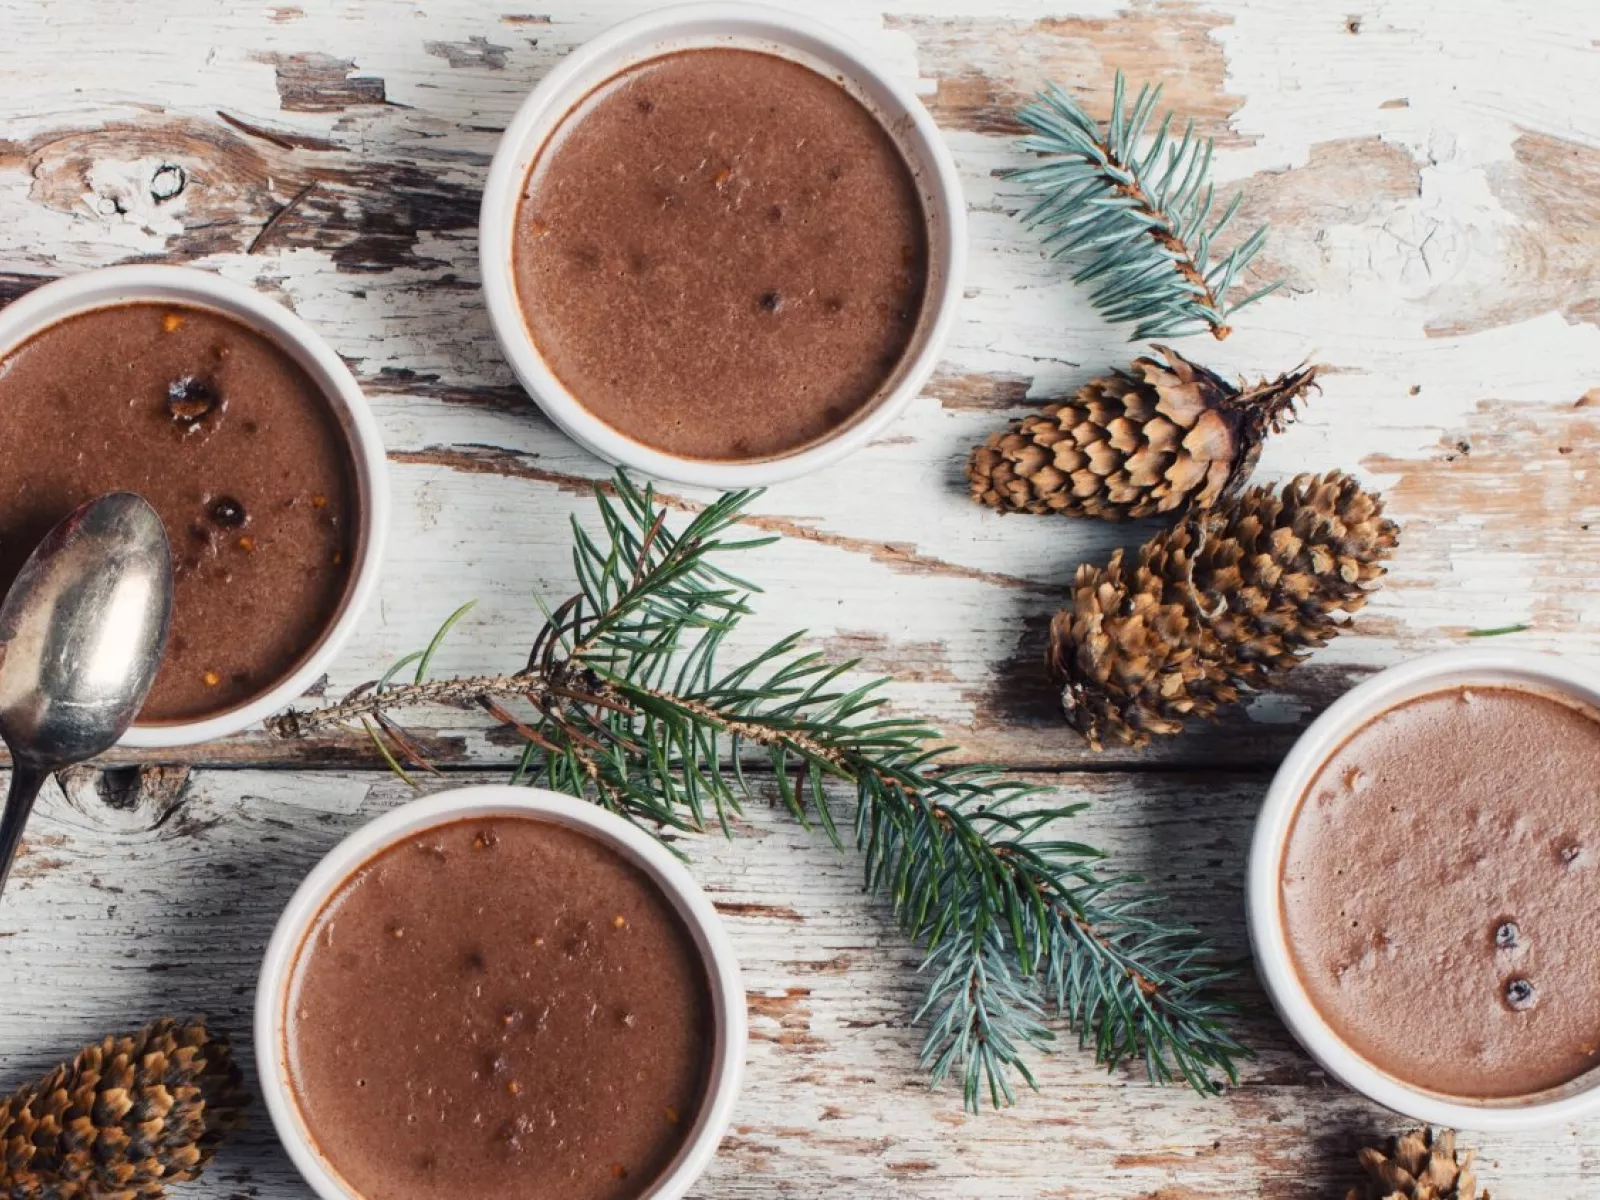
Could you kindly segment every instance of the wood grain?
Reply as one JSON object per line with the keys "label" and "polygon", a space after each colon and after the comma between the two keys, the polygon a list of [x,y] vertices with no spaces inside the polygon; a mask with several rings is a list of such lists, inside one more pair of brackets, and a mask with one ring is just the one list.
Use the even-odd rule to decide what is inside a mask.
{"label": "wood grain", "polygon": [[[268,288],[315,323],[355,367],[376,402],[396,464],[399,536],[380,611],[331,677],[333,695],[375,675],[462,599],[481,598],[488,627],[531,630],[528,591],[565,592],[563,523],[598,468],[539,417],[509,378],[476,300],[473,219],[493,136],[532,77],[595,22],[483,23],[464,10],[443,10],[416,44],[380,37],[357,55],[319,15],[292,16],[227,42],[228,69],[198,63],[199,79],[146,85],[178,99],[164,106],[96,102],[92,93],[16,95],[0,168],[0,298],[65,268],[152,257],[204,263]],[[1016,198],[992,173],[1019,161],[1008,138],[951,130],[974,206],[975,257],[966,310],[941,373],[893,434],[852,462],[768,496],[754,522],[787,542],[750,571],[773,593],[742,649],[800,625],[824,639],[870,626],[892,641],[943,643],[951,680],[905,680],[896,703],[939,719],[970,753],[1043,766],[1097,763],[1056,720],[1039,664],[1039,633],[1074,567],[1150,531],[984,514],[965,504],[959,469],[967,449],[1017,406],[1058,394],[1130,354],[1015,223]],[[1410,281],[1445,239],[1408,226],[1478,219],[1477,210],[1427,196],[1441,175],[1395,122],[1419,120],[1426,96],[1400,110],[1328,111],[1322,140],[1294,129],[1224,140],[1220,171],[1244,163],[1245,220],[1269,219],[1277,230],[1262,269],[1288,282],[1227,345],[1204,347],[1214,366],[1258,376],[1315,356],[1333,363],[1327,393],[1267,455],[1266,474],[1366,461],[1373,469],[1429,459],[1486,396],[1535,387],[1574,397],[1590,388],[1600,352],[1580,324],[1513,336],[1531,352],[1510,355],[1494,336],[1437,339],[1424,351],[1394,331],[1438,332],[1439,290]],[[968,63],[995,22],[1050,71],[1069,69],[1064,53],[1124,55],[1143,37],[1184,68],[1170,95],[1224,129],[1253,111],[1219,69],[1245,26],[1280,19],[1279,9],[1156,5],[1062,18],[902,15],[861,32],[888,55],[909,43],[923,84]],[[1432,555],[1415,573],[1403,558],[1363,637],[1339,644],[1281,696],[1144,757],[1186,763],[1217,753],[1263,764],[1349,680],[1401,654],[1454,641],[1466,623],[1450,597],[1475,579]],[[1523,130],[1482,170],[1580,241],[1592,233],[1581,169],[1551,175],[1535,196],[1525,161],[1561,166],[1569,140]],[[195,752],[195,761],[360,761],[360,742],[289,748],[247,740]],[[503,756],[471,719],[442,712],[424,721],[466,755]],[[1561,601],[1571,620],[1527,640],[1546,649],[1565,628],[1591,629],[1595,598],[1580,579]],[[469,645],[462,656],[489,670],[515,659],[515,645]],[[1427,497],[1409,487],[1396,500],[1399,517],[1429,517]],[[110,47],[81,29],[86,55],[102,44],[105,70],[119,80]],[[1329,62],[1366,89],[1365,66],[1333,55]],[[1490,491],[1523,469],[1523,460],[1499,460]],[[1246,38],[1232,68],[1243,79],[1256,67]],[[503,533],[498,545],[473,544],[478,527]],[[485,58],[439,48],[477,45],[496,48]],[[1355,37],[1340,25],[1325,32],[1335,48]],[[1516,609],[1515,596],[1495,596],[1489,609]],[[1365,120],[1379,132],[1343,132]]]}
{"label": "wood grain", "polygon": [[[1331,1195],[1349,1179],[1355,1144],[1392,1128],[1393,1118],[1331,1087],[1264,1013],[1241,1025],[1261,1053],[1221,1101],[1147,1084],[1135,1070],[1107,1076],[1070,1046],[1037,1062],[1041,1091],[1012,1111],[966,1116],[952,1091],[927,1092],[915,1060],[921,1034],[909,1024],[922,984],[884,906],[861,893],[859,859],[798,828],[770,796],[738,822],[734,837],[679,841],[729,927],[743,968],[751,1030],[748,1079],[717,1163],[699,1194],[719,1196],[1054,1196],[1124,1198],[1159,1194],[1292,1196]],[[206,1011],[248,1051],[253,974],[279,910],[304,873],[348,831],[412,795],[399,781],[377,773],[204,770],[167,780],[135,805],[110,806],[86,774],[46,791],[0,915],[7,1008],[0,1043],[7,1079],[23,1080],[86,1040],[177,1007]],[[1264,778],[1206,774],[1052,776],[1062,796],[1094,802],[1072,833],[1108,847],[1126,867],[1140,870],[1228,953],[1242,952],[1242,859]],[[1473,1139],[1530,1195],[1581,1194],[1600,1185],[1595,1132],[1572,1129],[1511,1139]],[[259,1110],[250,1129],[228,1144],[195,1196],[305,1196]],[[452,783],[494,781],[499,775],[462,773]],[[1263,998],[1248,984],[1241,999],[1259,1007]]]}
{"label": "wood grain", "polygon": [[[1600,655],[1598,407],[1600,403],[1600,10],[1585,0],[1346,3],[1332,0],[909,0],[892,7],[814,0],[807,10],[844,30],[924,96],[946,133],[969,199],[972,262],[958,319],[935,379],[889,434],[840,466],[771,491],[751,508],[750,528],[781,537],[741,566],[765,590],[730,655],[804,627],[810,645],[893,676],[893,709],[939,722],[965,757],[996,759],[1097,801],[1082,825],[1232,950],[1244,948],[1239,888],[1250,819],[1272,768],[1304,724],[1349,685],[1392,661],[1465,642],[1470,630],[1528,622],[1506,645],[1569,655]],[[298,311],[349,361],[372,401],[392,458],[396,527],[379,599],[318,693],[335,698],[421,644],[462,600],[480,601],[438,658],[442,672],[503,671],[524,654],[539,619],[530,597],[569,593],[569,519],[594,522],[588,488],[607,471],[543,420],[506,368],[478,297],[477,203],[499,132],[550,64],[644,0],[496,9],[477,0],[276,5],[210,0],[52,5],[0,0],[0,304],[53,277],[121,261],[185,261],[254,285]],[[1268,220],[1274,231],[1250,283],[1282,277],[1284,289],[1243,314],[1226,344],[1190,338],[1183,350],[1223,373],[1253,378],[1323,361],[1325,389],[1263,455],[1262,479],[1345,466],[1382,488],[1407,535],[1384,588],[1353,628],[1271,695],[1142,753],[1091,753],[1059,720],[1041,665],[1044,628],[1076,566],[1148,537],[1155,527],[996,516],[967,502],[961,468],[968,449],[1004,420],[1137,354],[1020,224],[1011,107],[1054,78],[1103,113],[1115,68],[1166,84],[1166,98],[1217,139],[1220,193],[1243,192],[1239,232]],[[951,1094],[926,1094],[915,1066],[915,957],[859,888],[857,867],[758,805],[734,842],[695,844],[691,857],[733,930],[749,977],[752,1080],[703,1196],[1200,1197],[1337,1195],[1355,1142],[1397,1123],[1327,1082],[1265,1013],[1245,1025],[1262,1054],[1240,1088],[1217,1102],[1100,1073],[1070,1046],[1040,1069],[1043,1091],[1007,1114],[965,1117]],[[92,1037],[162,1011],[205,1008],[242,1031],[260,951],[277,909],[315,858],[356,823],[404,798],[356,737],[279,744],[257,734],[143,763],[75,773],[48,794],[0,913],[0,1068],[17,1081]],[[1514,1139],[1479,1139],[1498,1196],[1600,1195],[1600,1140],[1578,1127]],[[513,748],[473,714],[417,713],[413,727],[456,782],[499,779]],[[261,1120],[191,1196],[305,1197]],[[668,487],[680,515],[708,497]]]}
{"label": "wood grain", "polygon": [[1124,7],[1104,17],[1069,16],[1022,20],[999,17],[956,17],[887,16],[886,26],[910,34],[937,85],[926,104],[943,127],[984,133],[1015,134],[1021,131],[1013,112],[1052,81],[1070,89],[1102,120],[1109,112],[1112,79],[1119,68],[1138,81],[1160,80],[1168,102],[1195,119],[1200,132],[1228,140],[1236,136],[1229,120],[1244,98],[1227,92],[1224,47],[1211,36],[1229,18],[1185,0],[1160,0]]}
{"label": "wood grain", "polygon": [[1428,331],[1436,336],[1467,333],[1556,310],[1571,321],[1600,322],[1600,231],[1594,223],[1596,196],[1600,189],[1600,148],[1527,130],[1512,143],[1513,161],[1497,165],[1489,174],[1492,190],[1515,220],[1502,231],[1503,242],[1493,256],[1499,267],[1498,277],[1480,294],[1477,305],[1459,304],[1445,309]]}

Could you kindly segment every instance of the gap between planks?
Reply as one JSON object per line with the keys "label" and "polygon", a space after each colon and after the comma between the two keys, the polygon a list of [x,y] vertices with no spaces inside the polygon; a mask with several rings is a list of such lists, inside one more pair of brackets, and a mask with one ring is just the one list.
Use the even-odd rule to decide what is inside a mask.
{"label": "gap between planks", "polygon": [[[1021,777],[1117,776],[1144,777],[1201,776],[1209,778],[1268,779],[1276,767],[1258,763],[1179,758],[1158,761],[1061,764],[993,763],[1004,774]],[[161,766],[180,767],[203,772],[249,771],[285,774],[326,773],[393,775],[376,755],[370,762],[329,760],[173,759],[131,754],[80,764],[90,769],[108,771]],[[436,773],[408,766],[408,772],[419,778],[509,773],[517,764],[509,759],[502,763],[488,760],[436,764]],[[753,779],[771,779],[774,775],[769,763],[745,763],[742,773]],[[12,766],[7,758],[0,756],[0,772],[8,772]]]}

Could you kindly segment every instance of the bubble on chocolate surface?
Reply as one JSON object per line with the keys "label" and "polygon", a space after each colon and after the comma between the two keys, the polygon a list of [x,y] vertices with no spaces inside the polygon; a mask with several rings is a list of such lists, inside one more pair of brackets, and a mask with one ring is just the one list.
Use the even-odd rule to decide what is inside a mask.
{"label": "bubble on chocolate surface", "polygon": [[194,426],[203,420],[217,408],[221,401],[220,393],[212,381],[192,375],[183,375],[168,383],[166,402],[169,415],[176,423],[186,426]]}
{"label": "bubble on chocolate surface", "polygon": [[1533,984],[1526,979],[1518,977],[1508,981],[1505,986],[1505,1001],[1512,1010],[1521,1012],[1530,1010],[1537,1004],[1537,992]]}
{"label": "bubble on chocolate surface", "polygon": [[246,523],[247,515],[243,503],[233,497],[224,495],[215,498],[208,507],[208,514],[212,522],[221,527],[230,529],[242,527]]}

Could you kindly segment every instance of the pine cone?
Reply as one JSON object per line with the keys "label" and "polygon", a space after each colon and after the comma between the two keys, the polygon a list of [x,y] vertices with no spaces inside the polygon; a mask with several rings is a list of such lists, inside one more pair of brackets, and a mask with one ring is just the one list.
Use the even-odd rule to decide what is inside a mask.
{"label": "pine cone", "polygon": [[0,1195],[15,1200],[152,1200],[166,1196],[166,1183],[193,1180],[212,1157],[223,1134],[239,1125],[248,1099],[226,1038],[209,1033],[202,1018],[181,1023],[163,1017],[131,1035],[106,1038],[0,1102]]}
{"label": "pine cone", "polygon": [[1105,568],[1079,567],[1071,607],[1056,614],[1049,633],[1048,666],[1062,690],[1066,719],[1097,749],[1105,738],[1139,747],[1153,735],[1176,733],[1187,716],[1209,717],[1247,690],[1266,687],[1341,629],[1337,614],[1359,611],[1384,572],[1381,562],[1397,545],[1398,527],[1382,517],[1382,501],[1345,474],[1301,475],[1282,489],[1255,486],[1208,512],[1201,512],[1145,543],[1131,564],[1119,550]]}
{"label": "pine cone", "polygon": [[1472,1168],[1474,1152],[1469,1150],[1459,1160],[1455,1150],[1453,1131],[1444,1130],[1435,1138],[1429,1130],[1419,1128],[1393,1140],[1389,1154],[1371,1147],[1363,1148],[1358,1156],[1368,1178],[1364,1186],[1349,1189],[1345,1200],[1489,1200],[1488,1191],[1478,1194]]}
{"label": "pine cone", "polygon": [[1167,347],[1155,346],[1166,362],[1143,356],[1132,363],[1131,374],[1120,370],[1085,384],[1072,401],[1052,404],[993,435],[969,457],[968,474],[973,500],[1004,512],[1052,513],[1120,519],[1210,508],[1242,486],[1255,466],[1264,436],[1282,428],[1297,401],[1313,386],[1318,368],[1310,365],[1243,391]]}

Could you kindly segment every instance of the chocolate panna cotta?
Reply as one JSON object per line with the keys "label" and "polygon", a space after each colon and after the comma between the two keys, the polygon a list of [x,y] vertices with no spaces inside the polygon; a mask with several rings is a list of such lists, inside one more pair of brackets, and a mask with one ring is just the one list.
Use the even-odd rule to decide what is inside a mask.
{"label": "chocolate panna cotta", "polygon": [[608,425],[646,446],[691,460],[738,461],[784,456],[816,442],[862,415],[892,382],[922,320],[929,261],[927,221],[916,179],[889,131],[839,80],[784,58],[760,51],[718,48],[679,51],[634,64],[595,89],[567,114],[532,163],[515,219],[512,273],[530,337],[550,369],[576,400]]}
{"label": "chocolate panna cotta", "polygon": [[1280,900],[1290,957],[1312,1004],[1340,1039],[1375,1067],[1414,1087],[1470,1101],[1508,1101],[1557,1089],[1600,1065],[1600,972],[1600,714],[1574,700],[1526,688],[1487,684],[1442,689],[1399,703],[1359,727],[1318,769],[1293,819],[1281,867]]}
{"label": "chocolate panna cotta", "polygon": [[514,816],[464,819],[414,833],[374,855],[341,882],[307,931],[292,964],[284,1011],[284,1055],[292,1094],[310,1139],[334,1172],[363,1200],[452,1200],[469,1195],[524,1200],[628,1200],[643,1194],[666,1171],[692,1131],[708,1085],[714,1022],[706,963],[673,903],[639,866],[591,835],[547,820]]}
{"label": "chocolate panna cotta", "polygon": [[8,587],[39,538],[78,505],[107,491],[126,490],[145,496],[165,522],[175,565],[173,616],[166,656],[140,717],[141,723],[189,721],[234,709],[271,688],[312,651],[338,614],[350,581],[357,502],[351,449],[326,396],[287,353],[254,329],[210,309],[178,304],[137,302],[90,310],[49,325],[0,358],[0,586]]}

